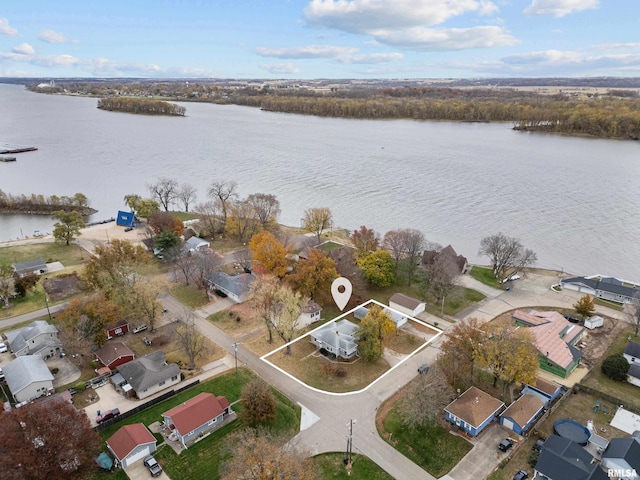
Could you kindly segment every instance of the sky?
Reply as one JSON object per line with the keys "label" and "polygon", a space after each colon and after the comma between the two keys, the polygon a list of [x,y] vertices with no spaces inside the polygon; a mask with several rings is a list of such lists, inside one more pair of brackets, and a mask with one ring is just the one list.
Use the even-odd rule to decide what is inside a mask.
{"label": "sky", "polygon": [[102,77],[315,79],[322,78],[447,78],[640,76],[640,0],[106,0],[0,0],[0,77]]}

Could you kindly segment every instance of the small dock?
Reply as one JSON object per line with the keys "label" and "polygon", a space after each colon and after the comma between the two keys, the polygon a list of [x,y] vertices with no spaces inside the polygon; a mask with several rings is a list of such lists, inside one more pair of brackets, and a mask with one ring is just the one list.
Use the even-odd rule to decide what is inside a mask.
{"label": "small dock", "polygon": [[8,157],[0,156],[0,162],[14,162],[16,161],[16,157]]}
{"label": "small dock", "polygon": [[39,150],[35,147],[11,144],[0,142],[0,154],[13,154]]}

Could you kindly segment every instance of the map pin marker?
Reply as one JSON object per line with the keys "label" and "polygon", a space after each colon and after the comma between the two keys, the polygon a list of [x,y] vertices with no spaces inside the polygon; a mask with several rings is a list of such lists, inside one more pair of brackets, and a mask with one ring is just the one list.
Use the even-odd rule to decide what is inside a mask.
{"label": "map pin marker", "polygon": [[[352,292],[352,286],[351,282],[347,279],[343,277],[339,277],[334,280],[331,287],[331,290],[334,301],[341,311],[345,308],[351,296]],[[340,291],[340,287],[342,287],[342,291]]]}

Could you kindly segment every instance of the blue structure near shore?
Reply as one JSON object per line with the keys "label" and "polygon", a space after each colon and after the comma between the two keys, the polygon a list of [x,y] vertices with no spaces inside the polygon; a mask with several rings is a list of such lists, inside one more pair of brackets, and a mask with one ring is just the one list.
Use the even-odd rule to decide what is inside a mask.
{"label": "blue structure near shore", "polygon": [[117,211],[118,213],[116,221],[117,225],[121,226],[130,227],[134,226],[135,216],[134,212]]}

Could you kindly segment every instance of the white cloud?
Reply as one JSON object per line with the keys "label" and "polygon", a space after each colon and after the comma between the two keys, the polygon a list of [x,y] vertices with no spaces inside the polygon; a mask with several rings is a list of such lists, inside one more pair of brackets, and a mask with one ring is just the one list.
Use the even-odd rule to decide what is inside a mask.
{"label": "white cloud", "polygon": [[71,66],[80,64],[80,60],[77,58],[70,55],[29,55],[22,53],[0,53],[0,59],[9,60],[19,62],[23,62],[35,65],[48,67],[65,66]]}
{"label": "white cloud", "polygon": [[404,55],[400,53],[376,53],[372,54],[349,55],[338,59],[338,63],[351,64],[376,64],[387,63],[404,58]]}
{"label": "white cloud", "polygon": [[304,11],[305,18],[309,24],[331,28],[353,33],[367,33],[372,30],[379,29],[397,29],[415,26],[440,24],[451,18],[469,12],[476,12],[482,15],[486,15],[497,11],[496,5],[488,0],[334,0],[311,0]]}
{"label": "white cloud", "polygon": [[507,32],[502,27],[494,26],[477,26],[479,27],[465,28],[437,29],[417,27],[403,30],[379,31],[372,33],[379,42],[397,47],[408,49],[436,51],[469,49],[470,48],[482,48],[517,44],[518,40]]}
{"label": "white cloud", "polygon": [[32,55],[36,52],[35,51],[32,46],[27,43],[23,43],[19,45],[12,48],[12,52],[25,55]]}
{"label": "white cloud", "polygon": [[640,43],[614,43],[610,44],[601,44],[592,46],[591,49],[596,50],[608,50],[631,49],[636,49],[640,48]]}
{"label": "white cloud", "polygon": [[596,9],[599,5],[599,0],[532,0],[530,5],[522,12],[526,15],[552,15],[556,17],[562,17],[571,13],[577,12],[589,9]]}
{"label": "white cloud", "polygon": [[0,18],[0,35],[12,36],[16,36],[18,35],[18,31],[14,28],[9,25],[9,21],[5,18]]}
{"label": "white cloud", "polygon": [[569,75],[578,74],[583,76],[588,75],[612,75],[624,72],[640,72],[640,54],[610,54],[594,55],[583,52],[571,51],[547,50],[508,56],[501,59],[503,74],[506,69],[512,73],[529,74],[543,72],[547,75]]}
{"label": "white cloud", "polygon": [[262,56],[267,57],[298,59],[321,58],[335,58],[358,52],[358,48],[333,46],[310,45],[308,46],[273,49],[261,47],[256,48],[256,53]]}
{"label": "white cloud", "polygon": [[62,33],[51,30],[42,30],[37,38],[40,40],[47,43],[68,43],[71,41]]}
{"label": "white cloud", "polygon": [[301,71],[297,67],[290,62],[280,62],[282,63],[264,64],[260,65],[260,69],[261,68],[273,74],[297,74]]}

